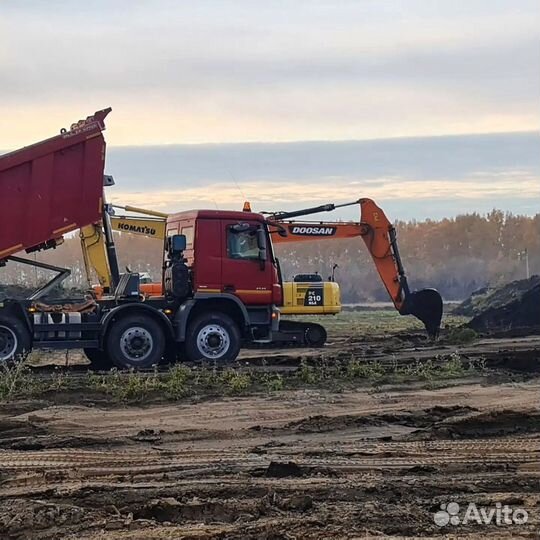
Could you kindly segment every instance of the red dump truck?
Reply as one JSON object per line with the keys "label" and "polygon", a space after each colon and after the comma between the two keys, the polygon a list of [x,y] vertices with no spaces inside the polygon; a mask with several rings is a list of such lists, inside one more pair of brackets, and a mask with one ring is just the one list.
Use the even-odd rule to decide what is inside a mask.
{"label": "red dump truck", "polygon": [[[167,219],[161,296],[149,297],[141,295],[139,274],[130,272],[119,274],[109,213],[104,198],[104,186],[113,184],[113,178],[104,174],[105,157],[104,120],[111,109],[104,109],[62,131],[54,137],[0,157],[0,191],[2,198],[0,217],[0,267],[12,261],[40,266],[56,273],[53,279],[24,300],[5,299],[0,302],[0,362],[12,361],[34,348],[83,348],[94,367],[146,368],[164,361],[176,360],[230,362],[236,358],[242,345],[252,343],[292,343],[308,346],[321,346],[326,338],[325,328],[315,323],[280,320],[279,307],[282,303],[282,283],[278,260],[274,256],[271,239],[276,225],[259,213],[212,210],[195,210],[172,215]],[[98,300],[89,296],[79,301],[42,301],[48,291],[69,274],[69,270],[26,259],[15,254],[53,248],[61,243],[63,234],[94,224],[104,237],[112,284],[111,291]],[[443,311],[439,294],[409,292],[391,226],[380,209],[376,208],[374,225],[365,224],[367,234],[376,232],[385,244],[383,253],[395,263],[395,278],[403,308],[400,313],[411,313],[437,328]]]}

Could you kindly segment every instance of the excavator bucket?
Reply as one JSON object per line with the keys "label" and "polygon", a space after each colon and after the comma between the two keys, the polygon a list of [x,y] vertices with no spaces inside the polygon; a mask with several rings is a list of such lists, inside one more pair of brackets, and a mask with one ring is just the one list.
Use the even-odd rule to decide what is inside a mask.
{"label": "excavator bucket", "polygon": [[443,302],[440,294],[436,289],[429,288],[413,292],[407,295],[404,303],[399,311],[404,315],[410,314],[416,317],[423,322],[429,337],[433,339],[437,338],[439,334],[443,311]]}

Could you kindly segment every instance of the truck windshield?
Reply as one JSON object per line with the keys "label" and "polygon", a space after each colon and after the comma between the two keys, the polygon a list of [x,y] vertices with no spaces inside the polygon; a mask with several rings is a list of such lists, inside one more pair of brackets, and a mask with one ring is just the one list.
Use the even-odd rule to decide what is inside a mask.
{"label": "truck windshield", "polygon": [[256,229],[249,229],[251,230],[237,232],[232,228],[228,228],[227,233],[227,253],[230,258],[238,259],[259,260],[259,250],[257,242],[257,238]]}

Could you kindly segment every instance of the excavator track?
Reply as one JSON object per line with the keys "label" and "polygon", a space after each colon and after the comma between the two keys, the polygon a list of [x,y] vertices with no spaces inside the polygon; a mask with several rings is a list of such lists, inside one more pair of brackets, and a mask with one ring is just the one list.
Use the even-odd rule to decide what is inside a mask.
{"label": "excavator track", "polygon": [[323,326],[316,323],[295,321],[285,320],[280,321],[279,332],[273,334],[273,342],[269,344],[267,348],[279,348],[285,346],[293,346],[312,347],[316,348],[323,347],[327,339],[327,334],[326,330]]}

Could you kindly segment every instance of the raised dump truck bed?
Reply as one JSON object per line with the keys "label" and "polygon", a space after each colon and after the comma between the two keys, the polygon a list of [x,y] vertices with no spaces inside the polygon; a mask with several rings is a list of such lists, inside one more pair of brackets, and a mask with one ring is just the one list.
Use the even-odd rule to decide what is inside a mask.
{"label": "raised dump truck bed", "polygon": [[97,112],[93,115],[72,125],[69,130],[63,129],[58,135],[13,152],[0,156],[0,197],[3,205],[0,214],[0,263],[11,255],[25,250],[29,252],[53,246],[62,235],[86,225],[100,221],[102,213],[103,176],[105,157],[105,142],[101,132],[105,129],[104,119],[112,109],[108,108]]}

